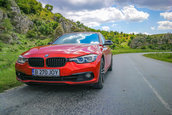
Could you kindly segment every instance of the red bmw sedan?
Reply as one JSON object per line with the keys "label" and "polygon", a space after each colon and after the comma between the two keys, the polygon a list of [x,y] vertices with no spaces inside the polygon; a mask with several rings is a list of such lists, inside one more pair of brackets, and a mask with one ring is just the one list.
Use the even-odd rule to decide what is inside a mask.
{"label": "red bmw sedan", "polygon": [[17,61],[15,65],[17,80],[25,83],[28,85],[32,85],[36,83],[40,83],[67,84],[92,84],[92,86],[99,89],[103,88],[104,75],[108,70],[111,71],[112,69],[112,56],[111,49],[107,45],[112,45],[112,41],[108,40],[105,40],[104,36],[100,33],[92,32],[78,32],[76,33],[71,33],[65,34],[58,38],[53,42],[48,45],[44,46],[35,47],[23,53],[19,56]]}

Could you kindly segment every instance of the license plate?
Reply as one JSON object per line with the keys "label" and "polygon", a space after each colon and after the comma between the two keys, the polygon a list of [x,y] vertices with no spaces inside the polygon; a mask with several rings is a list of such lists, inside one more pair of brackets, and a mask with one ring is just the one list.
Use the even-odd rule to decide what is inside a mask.
{"label": "license plate", "polygon": [[56,77],[60,75],[60,73],[59,69],[32,69],[32,75],[35,76],[56,76]]}

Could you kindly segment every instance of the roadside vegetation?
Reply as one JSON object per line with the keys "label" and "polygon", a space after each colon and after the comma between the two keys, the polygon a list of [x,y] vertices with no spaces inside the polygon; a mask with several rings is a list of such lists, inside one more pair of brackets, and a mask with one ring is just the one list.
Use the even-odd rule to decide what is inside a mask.
{"label": "roadside vegetation", "polygon": [[125,48],[119,48],[112,50],[113,55],[125,53],[138,53],[151,52],[170,52],[170,50],[160,50],[146,49],[139,49]]}
{"label": "roadside vegetation", "polygon": [[147,57],[159,60],[163,61],[170,62],[172,63],[172,53],[152,53],[150,54],[144,54],[145,57]]}
{"label": "roadside vegetation", "polygon": [[4,92],[3,91],[8,89],[14,87],[21,85],[22,83],[17,81],[16,79],[15,66],[15,62],[16,62],[19,55],[25,51],[26,51],[32,47],[37,46],[46,45],[49,41],[49,39],[45,39],[40,41],[41,40],[36,39],[32,39],[31,41],[26,38],[24,34],[21,38],[23,39],[21,41],[20,39],[20,44],[16,44],[10,45],[12,44],[8,44],[2,43],[0,40],[0,49],[1,47],[0,56],[0,92]]}

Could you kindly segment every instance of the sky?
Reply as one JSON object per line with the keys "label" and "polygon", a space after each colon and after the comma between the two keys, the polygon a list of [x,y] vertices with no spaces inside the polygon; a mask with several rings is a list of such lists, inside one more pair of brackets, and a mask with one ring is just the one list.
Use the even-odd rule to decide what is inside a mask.
{"label": "sky", "polygon": [[136,33],[151,34],[158,34],[163,33],[172,32],[172,0],[37,0],[40,1],[44,6],[47,4],[53,5],[53,12],[56,13],[60,13],[65,17],[74,21],[79,21],[85,25],[92,28],[97,29],[109,31],[115,31],[127,33],[133,33],[138,34]]}

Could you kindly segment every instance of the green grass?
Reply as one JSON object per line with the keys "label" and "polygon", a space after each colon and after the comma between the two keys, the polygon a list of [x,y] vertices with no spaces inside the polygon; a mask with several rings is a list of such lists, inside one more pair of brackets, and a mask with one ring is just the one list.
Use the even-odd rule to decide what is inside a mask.
{"label": "green grass", "polygon": [[128,49],[124,48],[120,48],[122,49],[116,49],[112,50],[112,52],[115,56],[116,54],[129,53],[138,53],[151,52],[169,52],[171,51],[163,50],[159,50],[145,49],[136,49],[126,48]]}
{"label": "green grass", "polygon": [[0,92],[4,92],[3,91],[12,87],[18,86],[22,84],[23,83],[21,83],[16,80],[15,69],[15,63],[18,57],[18,56],[22,51],[18,52],[14,52],[2,53],[1,51],[0,56]]}
{"label": "green grass", "polygon": [[35,40],[37,39],[30,40],[26,39],[24,35],[22,39],[20,40],[21,44],[16,44],[10,45],[12,44],[7,44],[1,43],[2,50],[0,52],[0,92],[4,92],[3,91],[11,88],[14,87],[21,85],[22,83],[16,80],[15,67],[15,63],[19,55],[23,52],[27,50],[32,47],[36,46],[43,45],[47,44],[49,41],[49,39],[41,40]]}
{"label": "green grass", "polygon": [[144,54],[145,57],[147,57],[159,60],[163,61],[170,62],[172,63],[172,53],[152,53],[150,54]]}

